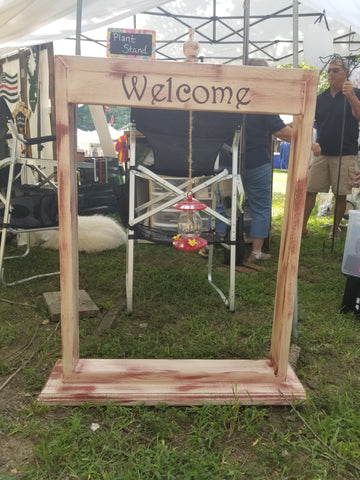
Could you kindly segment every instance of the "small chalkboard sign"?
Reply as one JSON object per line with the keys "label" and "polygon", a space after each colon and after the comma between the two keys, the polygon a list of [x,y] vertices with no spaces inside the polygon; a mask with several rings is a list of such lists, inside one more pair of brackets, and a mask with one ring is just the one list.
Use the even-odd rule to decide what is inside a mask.
{"label": "small chalkboard sign", "polygon": [[149,30],[127,29],[109,28],[107,35],[107,57],[125,57],[147,59],[154,59],[155,55],[155,31]]}

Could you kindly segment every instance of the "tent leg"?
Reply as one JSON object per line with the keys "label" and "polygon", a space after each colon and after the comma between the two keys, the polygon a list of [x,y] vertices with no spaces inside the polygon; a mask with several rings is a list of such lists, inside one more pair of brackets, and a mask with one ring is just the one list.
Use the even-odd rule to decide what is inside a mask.
{"label": "tent leg", "polygon": [[126,282],[126,288],[127,310],[128,314],[131,314],[133,310],[133,276],[134,254],[134,238],[128,238],[133,236],[133,231],[129,230],[128,234],[127,251],[127,259]]}

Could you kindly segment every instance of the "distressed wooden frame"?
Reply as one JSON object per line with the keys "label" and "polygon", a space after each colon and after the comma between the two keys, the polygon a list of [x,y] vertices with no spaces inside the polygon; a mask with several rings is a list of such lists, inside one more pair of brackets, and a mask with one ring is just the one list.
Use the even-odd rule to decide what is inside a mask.
{"label": "distressed wooden frame", "polygon": [[[306,399],[304,389],[288,362],[295,297],[308,164],[316,99],[318,72],[310,70],[214,65],[107,58],[103,59],[81,57],[57,56],[55,62],[59,198],[60,276],[61,298],[62,358],[57,362],[39,397],[41,403],[73,405],[85,402],[100,403],[110,401],[126,404],[164,402],[176,405],[193,405],[207,402],[222,403],[236,401],[246,404],[285,404],[290,401]],[[79,359],[78,264],[77,230],[76,132],[75,107],[77,103],[100,104],[226,112],[273,113],[293,114],[294,118],[283,225],[278,264],[270,358],[262,360],[223,360]]]}

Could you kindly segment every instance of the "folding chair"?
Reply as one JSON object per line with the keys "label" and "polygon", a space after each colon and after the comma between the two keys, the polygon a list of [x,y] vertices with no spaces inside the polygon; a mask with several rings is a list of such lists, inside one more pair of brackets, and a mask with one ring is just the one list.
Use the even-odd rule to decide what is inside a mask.
{"label": "folding chair", "polygon": [[[239,149],[241,133],[241,114],[205,112],[192,112],[192,169],[191,173],[192,185],[189,185],[189,113],[185,111],[158,110],[135,108],[132,111],[132,123],[130,129],[129,188],[129,209],[126,287],[127,295],[127,309],[130,314],[133,309],[133,285],[134,241],[141,236],[141,228],[151,217],[185,199],[190,188],[194,195],[204,188],[213,187],[226,180],[231,183],[231,214],[229,218],[217,212],[213,203],[212,207],[208,207],[203,211],[212,218],[216,218],[228,225],[230,230],[229,248],[230,252],[230,283],[228,297],[214,283],[212,277],[213,255],[213,243],[211,243],[208,264],[208,280],[230,310],[234,311],[235,299],[235,273],[237,240],[236,236],[237,226],[237,210],[241,203],[243,195],[242,183],[239,173]],[[146,138],[153,152],[154,162],[152,166],[144,166],[137,161],[136,148],[136,131],[141,132]],[[213,169],[220,147],[233,135],[232,152],[232,172],[225,169],[218,171]],[[161,186],[165,193],[155,198],[139,204],[139,197],[137,193],[140,178]],[[184,177],[184,182],[177,186],[164,178],[164,176]],[[154,239],[148,235],[149,240]]]}
{"label": "folding chair", "polygon": [[[19,141],[25,144],[38,144],[55,140],[55,136],[49,136],[26,140],[18,134],[12,115],[4,99],[0,96],[0,118],[1,132],[7,132],[9,127],[12,133],[3,135],[7,140],[12,139],[11,152],[10,156],[0,160],[0,174],[3,189],[0,193],[0,201],[3,205],[0,248],[0,281],[5,285],[10,286],[37,278],[59,274],[59,272],[46,273],[22,279],[9,283],[5,282],[4,267],[4,261],[13,258],[21,258],[27,256],[30,251],[30,232],[57,228],[58,224],[57,205],[57,187],[54,181],[55,169],[50,174],[44,173],[44,167],[56,167],[56,160],[45,160],[17,157],[17,146]],[[26,233],[26,249],[24,253],[5,257],[5,249],[8,232],[15,234]],[[38,182],[34,185],[20,185],[19,176],[24,167],[31,169],[36,175]],[[31,209],[31,202],[35,197],[40,201]],[[24,210],[29,213],[27,217],[23,214]]]}

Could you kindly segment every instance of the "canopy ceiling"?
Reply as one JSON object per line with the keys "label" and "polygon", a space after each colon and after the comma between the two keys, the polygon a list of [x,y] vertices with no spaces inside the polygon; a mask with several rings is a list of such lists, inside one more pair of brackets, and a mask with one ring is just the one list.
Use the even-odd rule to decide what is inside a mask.
{"label": "canopy ceiling", "polygon": [[[178,0],[170,2],[155,0],[82,0],[82,39],[96,40],[88,54],[82,46],[82,54],[105,56],[106,32],[108,27],[136,28],[152,29],[156,31],[157,60],[183,59],[182,46],[190,26],[196,30],[196,38],[200,43],[200,54],[206,62],[233,63],[242,63],[244,35],[244,17],[243,2],[238,0]],[[44,0],[0,0],[0,14],[2,22],[0,29],[0,56],[6,55],[13,51],[23,47],[66,38],[74,35],[76,30],[76,20],[77,0],[63,0],[57,3]],[[293,47],[293,0],[249,0],[250,7],[249,54],[266,59],[275,64],[282,63],[292,63]],[[299,62],[303,60],[302,53],[302,42],[308,29],[325,9],[331,37],[334,41],[334,51],[343,55],[358,55],[360,46],[360,0],[301,0],[298,7]],[[57,53],[74,53],[75,49],[74,42],[68,42],[68,51],[57,51]],[[324,20],[320,23],[322,29],[326,30],[326,24]],[[314,39],[314,49],[317,43]]]}
{"label": "canopy ceiling", "polygon": [[[76,28],[77,0],[0,0],[0,16],[1,20],[0,33],[0,55],[2,56],[22,47],[33,45],[65,38],[75,34]],[[146,9],[163,4],[164,0],[112,0],[82,0],[82,31],[86,32],[102,26],[106,26],[116,21],[129,17]]]}
{"label": "canopy ceiling", "polygon": [[[293,23],[295,14],[298,22],[298,30],[300,61],[305,60],[302,56],[302,42],[309,29],[325,10],[327,15],[318,24],[331,38],[334,43],[334,51],[343,55],[360,54],[360,35],[355,34],[353,19],[357,22],[357,30],[360,34],[360,0],[346,0],[333,2],[328,0],[309,0],[298,2],[290,0],[249,0],[250,7],[249,30],[249,54],[253,57],[261,57],[275,64],[293,63]],[[148,28],[152,25],[159,25],[156,29],[157,41],[157,59],[183,60],[182,44],[187,37],[188,27],[196,29],[196,38],[200,44],[200,54],[206,62],[213,61],[224,63],[242,63],[244,35],[244,12],[243,1],[212,0],[199,0],[187,3],[188,8],[184,8],[184,2],[170,2],[136,16],[136,24],[138,28]],[[313,38],[313,49],[317,47],[319,39]],[[338,21],[340,11],[344,24]],[[298,3],[297,13],[293,8],[294,3]],[[327,25],[331,30],[328,34]]]}

